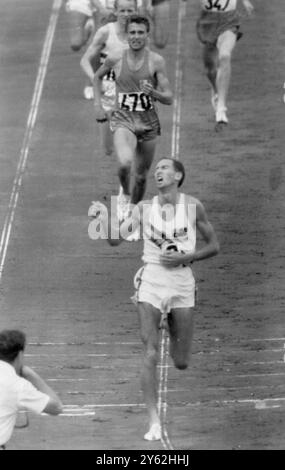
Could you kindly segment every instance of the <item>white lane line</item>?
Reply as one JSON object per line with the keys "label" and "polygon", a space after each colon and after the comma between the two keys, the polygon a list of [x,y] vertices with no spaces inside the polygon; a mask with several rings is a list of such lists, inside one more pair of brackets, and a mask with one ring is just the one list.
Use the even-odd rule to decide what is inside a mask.
{"label": "white lane line", "polygon": [[[175,71],[174,106],[172,128],[172,135],[171,154],[172,158],[179,159],[180,141],[181,106],[182,74],[182,47],[182,34],[183,16],[185,12],[185,3],[181,0],[179,2],[178,16],[177,33],[176,62]],[[168,364],[168,359],[169,339],[164,329],[162,333],[160,353],[161,357],[161,366],[159,382],[158,403],[158,410],[162,425],[162,439],[161,439],[164,449],[173,450],[174,448],[169,438],[166,425],[167,405],[167,396]]]}
{"label": "white lane line", "polygon": [[61,342],[45,342],[41,343],[37,342],[29,342],[28,345],[31,346],[35,346],[39,347],[46,346],[75,346],[79,347],[84,346],[105,345],[110,346],[117,345],[122,346],[126,345],[129,346],[136,345],[141,346],[141,342],[97,342],[81,343],[77,343],[67,342],[69,343]]}
{"label": "white lane line", "polygon": [[[125,357],[129,357],[129,354],[115,354],[117,353],[111,354],[91,354],[93,353],[87,354],[80,354],[75,353],[71,354],[68,354],[68,357],[95,357],[111,357],[109,358],[118,357],[116,358]],[[61,353],[59,354],[25,354],[25,357],[39,357],[37,358],[44,357],[67,357],[67,354]],[[138,356],[140,354],[139,350],[138,352]],[[132,354],[136,354],[133,351]]]}
{"label": "white lane line", "polygon": [[257,377],[265,377],[280,376],[284,376],[285,374],[285,373],[259,373],[255,374],[237,374],[232,377],[238,378],[242,378]]}
{"label": "white lane line", "polygon": [[172,143],[171,154],[172,158],[179,158],[180,144],[180,134],[181,112],[181,100],[182,80],[183,76],[182,71],[182,50],[181,46],[182,42],[182,35],[183,13],[183,0],[179,0],[179,4],[177,34],[176,62],[175,69],[175,78],[174,101],[173,105],[174,109],[173,115],[172,134]]}
{"label": "white lane line", "polygon": [[7,213],[2,232],[0,244],[0,283],[1,281],[9,243],[20,191],[22,184],[23,176],[25,172],[32,136],[38,113],[39,105],[41,99],[43,87],[45,79],[53,41],[60,9],[62,4],[62,0],[54,0],[52,11],[45,39],[36,81],[25,132],[16,173],[14,180]]}
{"label": "white lane line", "polygon": [[282,398],[276,398],[254,399],[250,399],[224,400],[220,403],[227,405],[236,404],[253,404],[257,410],[258,409],[259,409],[278,408],[285,405],[285,397],[280,397]]}
{"label": "white lane line", "polygon": [[[73,366],[65,365],[67,366],[61,365],[54,365],[54,363],[51,367],[51,365],[47,366],[37,365],[31,365],[31,367],[40,370],[61,369],[59,370],[66,369],[70,369],[76,371],[83,371],[95,369],[97,370],[100,369],[111,370],[109,371],[114,370],[118,371],[118,367],[117,366],[103,365],[94,366],[84,365],[83,366],[79,365],[71,365]],[[167,368],[172,367],[174,366],[163,365],[159,365],[157,366],[160,370],[160,368],[164,368],[169,369]],[[129,370],[131,368],[137,369],[137,364],[129,364],[128,366]]]}
{"label": "white lane line", "polygon": [[[274,398],[255,399],[249,398],[241,399],[221,400],[217,400],[201,401],[185,403],[180,405],[187,406],[205,406],[213,404],[222,404],[226,405],[235,404],[250,404],[259,405],[264,403],[269,404],[274,404],[276,405],[281,404],[285,404],[285,397],[278,397]],[[130,407],[145,408],[145,403],[112,403],[110,404],[88,404],[80,406],[78,405],[66,405],[62,408],[66,411],[72,411],[80,409],[85,411],[90,410],[109,408],[126,408]]]}
{"label": "white lane line", "polygon": [[169,339],[166,333],[165,328],[162,331],[161,343],[160,356],[160,370],[159,379],[158,402],[158,412],[162,425],[162,443],[164,448],[170,450],[174,449],[170,440],[168,434],[166,426],[167,402],[167,390],[168,368],[168,357]]}
{"label": "white lane line", "polygon": [[85,410],[87,409],[106,408],[125,408],[132,407],[145,408],[145,404],[143,403],[113,403],[109,404],[87,404],[80,407],[77,405],[66,405],[62,408],[70,410],[81,408]]}
{"label": "white lane line", "polygon": [[284,361],[282,360],[277,360],[275,361],[257,361],[243,362],[243,365],[265,365],[280,364],[284,364]]}
{"label": "white lane line", "polygon": [[[117,345],[121,346],[136,345],[141,346],[141,343],[137,341],[138,342],[91,342],[87,343],[69,342],[41,342],[33,341],[28,343],[28,345],[33,346],[41,347],[42,346],[73,346],[92,345],[90,346],[97,345],[103,345],[110,346]],[[238,343],[241,344],[251,342],[275,341],[284,342],[285,338],[270,338],[268,339],[256,339],[241,341]],[[258,352],[267,351],[280,351],[280,349],[265,349],[261,350],[258,350]],[[213,352],[208,353],[207,351],[200,351],[193,354],[210,354]],[[237,349],[233,351],[239,352],[251,352],[251,350],[247,351],[245,350]],[[219,352],[219,350],[215,350],[214,352]],[[256,352],[256,350],[252,350],[252,352]],[[285,350],[285,344],[284,347]]]}
{"label": "white lane line", "polygon": [[[201,401],[190,403],[181,403],[180,407],[201,407],[214,406],[249,405],[253,405],[255,409],[260,410],[283,408],[285,407],[285,397],[279,397],[277,398],[253,399],[211,400],[209,401]],[[87,417],[96,415],[96,410],[110,408],[108,409],[140,408],[145,408],[145,404],[141,403],[130,403],[126,404],[118,403],[114,403],[110,404],[79,405],[65,405],[63,408],[63,413],[58,417]],[[171,442],[169,441],[165,444],[172,446]],[[49,415],[43,414],[44,417]]]}
{"label": "white lane line", "polygon": [[[244,350],[230,350],[230,353],[236,354],[238,353],[250,355],[248,354],[258,354],[270,352],[277,353],[282,353],[282,358],[283,358],[282,362],[284,362],[285,357],[285,347],[280,349],[274,349],[252,350],[248,351]],[[205,356],[210,355],[212,356],[216,354],[221,354],[229,357],[229,352],[225,351],[226,350],[221,351],[199,352],[195,352],[191,355],[196,356]],[[34,357],[48,357],[67,356],[63,353],[41,353],[39,354],[25,354],[25,356]],[[104,356],[108,356],[112,357],[113,355],[117,355],[117,351],[112,354],[93,354],[89,353],[83,354],[72,353],[67,355],[72,356],[76,355],[78,357],[83,356],[81,357]],[[126,356],[130,354],[124,353],[118,355],[122,356]],[[253,363],[251,360],[245,363]],[[83,344],[79,346],[89,346]],[[140,349],[136,352],[140,354]],[[278,360],[273,362],[279,362]],[[132,353],[135,353],[133,350]]]}
{"label": "white lane line", "polygon": [[[117,370],[117,366],[105,365],[104,364],[95,366],[93,365],[59,365],[45,366],[33,364],[32,367],[38,370],[43,370],[58,369],[62,370],[63,369],[82,370],[83,371],[93,369],[99,370],[100,369],[113,370]],[[224,374],[224,377],[231,378],[258,377],[285,376],[285,372],[275,373],[260,373],[254,374],[250,373],[244,374],[229,374],[230,370]],[[167,374],[169,369],[174,369],[174,365],[164,364],[159,364],[156,368],[166,370]],[[130,364],[127,368],[137,368],[137,364]],[[280,361],[281,364],[284,364],[283,361]],[[164,388],[160,387],[161,391]],[[274,362],[275,364],[279,362]]]}
{"label": "white lane line", "polygon": [[285,397],[278,398],[253,399],[242,399],[220,400],[215,400],[191,402],[186,403],[184,402],[179,405],[185,407],[200,407],[204,408],[208,406],[215,406],[246,405],[254,405],[255,409],[263,410],[264,409],[278,408],[285,407]]}
{"label": "white lane line", "polygon": [[[57,418],[64,417],[62,418],[69,417],[88,417],[97,415],[95,409],[116,408],[144,408],[145,406],[144,404],[136,403],[125,404],[121,404],[115,403],[116,404],[90,405],[82,405],[84,406],[76,405],[63,405],[63,412]],[[42,417],[49,417],[49,414],[42,413]],[[27,411],[21,411],[20,414],[25,414]]]}
{"label": "white lane line", "polygon": [[[225,400],[214,400],[206,402],[183,403],[182,407],[200,407],[212,406],[249,405],[253,405],[256,410],[279,409],[284,409],[285,405],[285,397],[278,398],[258,399]],[[64,406],[63,413],[57,418],[64,417],[88,417],[96,415],[96,410],[110,408],[114,409],[133,408],[145,408],[145,404],[120,404],[87,405],[80,406],[78,405],[68,405]],[[42,416],[48,417],[49,415],[43,413]],[[170,441],[166,444],[171,445]]]}
{"label": "white lane line", "polygon": [[228,356],[230,354],[228,353],[234,354],[238,353],[239,354],[247,354],[247,355],[251,354],[271,352],[275,352],[279,353],[280,352],[284,352],[284,348],[272,349],[273,348],[265,349],[267,348],[262,349],[258,348],[259,349],[237,349],[229,348],[229,346],[226,346],[228,347],[220,350],[205,351],[201,351],[193,352],[193,354],[200,355],[208,355],[223,354]]}
{"label": "white lane line", "polygon": [[284,341],[285,339],[285,337],[276,337],[272,338],[257,338],[246,340],[244,341],[249,342],[255,342],[272,341]]}

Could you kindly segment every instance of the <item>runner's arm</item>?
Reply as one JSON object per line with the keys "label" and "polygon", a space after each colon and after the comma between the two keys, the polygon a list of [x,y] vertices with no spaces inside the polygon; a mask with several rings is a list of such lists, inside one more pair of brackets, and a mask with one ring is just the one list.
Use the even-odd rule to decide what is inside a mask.
{"label": "runner's arm", "polygon": [[169,81],[166,73],[165,60],[159,55],[155,62],[155,72],[157,79],[158,89],[152,89],[152,96],[157,100],[163,104],[167,105],[171,105],[173,101],[173,94],[171,90]]}
{"label": "runner's arm", "polygon": [[115,65],[117,61],[115,59],[107,57],[104,63],[99,68],[94,75],[92,80],[94,87],[94,102],[95,106],[100,106],[101,104],[101,86],[103,77],[111,71]]}
{"label": "runner's arm", "polygon": [[157,54],[154,56],[153,72],[156,76],[157,80],[158,89],[154,89],[151,84],[147,83],[142,87],[142,91],[147,94],[148,94],[161,103],[169,105],[173,103],[173,94],[171,90],[169,81],[166,74],[165,62],[163,58]]}
{"label": "runner's arm", "polygon": [[196,208],[196,226],[203,239],[205,243],[204,246],[199,249],[196,249],[192,256],[191,262],[197,261],[209,258],[217,255],[220,249],[219,243],[213,227],[209,221],[207,216],[206,211],[202,203],[198,200]]}
{"label": "runner's arm", "polygon": [[106,29],[102,26],[96,33],[91,43],[82,57],[80,63],[81,67],[83,71],[87,76],[93,83],[95,73],[93,69],[92,63],[96,57],[99,58],[100,53],[104,47],[106,40]]}
{"label": "runner's arm", "polygon": [[[208,220],[206,212],[203,205],[197,200],[195,200],[196,210],[196,226],[202,237],[205,243],[203,247],[192,252],[183,253],[181,252],[162,252],[160,256],[160,261],[164,266],[169,267],[176,267],[180,265],[186,265],[191,264],[195,261],[206,259],[216,255],[219,251],[219,244],[213,227]],[[193,207],[193,198],[190,203]]]}
{"label": "runner's arm", "polygon": [[59,398],[52,388],[47,385],[47,384],[34,370],[27,366],[23,366],[21,373],[21,376],[31,383],[37,390],[49,396],[49,400],[46,406],[43,411],[44,412],[51,415],[59,415],[62,411],[62,404]]}

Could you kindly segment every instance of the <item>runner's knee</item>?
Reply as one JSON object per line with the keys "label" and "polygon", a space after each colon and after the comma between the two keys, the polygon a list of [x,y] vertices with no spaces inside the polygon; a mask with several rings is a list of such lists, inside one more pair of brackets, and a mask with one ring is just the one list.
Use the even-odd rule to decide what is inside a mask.
{"label": "runner's knee", "polygon": [[136,185],[140,186],[144,186],[146,182],[146,175],[145,173],[143,174],[137,174],[135,177],[135,179]]}
{"label": "runner's knee", "polygon": [[127,175],[129,175],[130,169],[131,169],[131,165],[124,164],[119,167],[118,174],[119,178],[123,177]]}
{"label": "runner's knee", "polygon": [[219,61],[222,62],[222,61],[226,62],[230,62],[231,60],[231,54],[227,51],[222,51],[219,55]]}
{"label": "runner's knee", "polygon": [[219,58],[219,68],[226,69],[228,69],[231,65],[231,55],[229,55],[225,53],[223,53]]}
{"label": "runner's knee", "polygon": [[114,145],[116,150],[116,154],[120,165],[122,167],[131,167],[131,166],[133,159],[133,149],[124,145],[121,146],[120,144],[121,143],[116,140],[114,140]]}
{"label": "runner's knee", "polygon": [[219,60],[220,60],[224,58],[230,61],[234,47],[234,43],[230,42],[225,42],[219,45],[218,46],[218,52]]}
{"label": "runner's knee", "polygon": [[148,345],[145,350],[144,357],[144,365],[147,366],[152,366],[158,363],[158,350],[153,346],[149,347]]}
{"label": "runner's knee", "polygon": [[168,34],[164,32],[165,33],[156,33],[154,37],[155,46],[159,49],[161,49],[165,48],[166,45],[168,40]]}
{"label": "runner's knee", "polygon": [[176,368],[180,370],[184,370],[188,368],[189,364],[189,361],[188,361],[184,359],[174,359],[174,364]]}
{"label": "runner's knee", "polygon": [[82,36],[79,32],[76,36],[76,33],[71,39],[71,43],[70,48],[71,46],[72,51],[77,52],[82,48],[84,41]]}
{"label": "runner's knee", "polygon": [[207,69],[213,69],[216,67],[217,57],[217,49],[215,45],[209,45],[204,49],[203,58],[204,64]]}
{"label": "runner's knee", "polygon": [[81,47],[82,47],[81,44],[77,43],[72,43],[71,46],[71,48],[73,52],[77,52],[80,51]]}

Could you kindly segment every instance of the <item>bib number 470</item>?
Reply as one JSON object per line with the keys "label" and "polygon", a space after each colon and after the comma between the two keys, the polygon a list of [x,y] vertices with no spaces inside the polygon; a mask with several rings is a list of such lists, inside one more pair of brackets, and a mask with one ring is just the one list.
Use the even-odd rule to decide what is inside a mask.
{"label": "bib number 470", "polygon": [[127,94],[122,94],[119,99],[121,108],[122,109],[133,112],[138,111],[146,111],[152,109],[152,102],[151,98],[143,93],[131,93]]}

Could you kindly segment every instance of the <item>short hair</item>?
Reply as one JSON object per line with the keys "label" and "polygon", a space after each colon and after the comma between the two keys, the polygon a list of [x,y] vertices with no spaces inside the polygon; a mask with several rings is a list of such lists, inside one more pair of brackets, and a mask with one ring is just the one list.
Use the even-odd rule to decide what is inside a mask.
{"label": "short hair", "polygon": [[18,355],[20,351],[24,351],[26,343],[26,337],[24,333],[20,331],[16,330],[4,330],[0,332],[0,360],[2,360],[11,363],[15,360]]}
{"label": "short hair", "polygon": [[149,19],[145,16],[134,14],[135,15],[131,15],[127,20],[126,25],[126,31],[128,31],[128,29],[129,25],[133,23],[140,24],[144,24],[146,28],[147,32],[150,32],[150,23]]}
{"label": "short hair", "polygon": [[[138,10],[138,0],[128,0],[126,1],[133,2],[134,2],[136,10],[137,8]],[[115,0],[114,5],[114,9],[117,10],[118,8],[118,4],[120,0]]]}
{"label": "short hair", "polygon": [[180,160],[170,157],[161,157],[159,161],[165,160],[169,160],[172,161],[173,167],[176,173],[177,172],[178,172],[182,174],[181,178],[178,183],[178,187],[181,187],[185,179],[185,170],[184,166]]}

